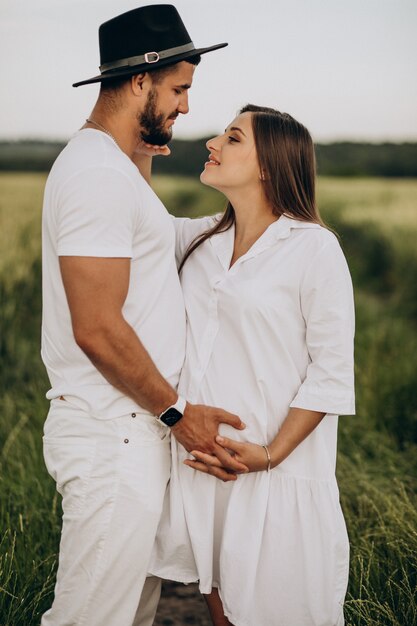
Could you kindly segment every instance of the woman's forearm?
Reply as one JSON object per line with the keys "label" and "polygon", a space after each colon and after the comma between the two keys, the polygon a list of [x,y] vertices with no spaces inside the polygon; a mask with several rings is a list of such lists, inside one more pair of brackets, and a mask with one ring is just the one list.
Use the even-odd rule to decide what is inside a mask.
{"label": "woman's forearm", "polygon": [[[267,447],[271,460],[270,467],[273,468],[277,466],[294,451],[297,446],[313,431],[322,419],[325,413],[296,408],[291,408],[279,432],[275,438]],[[269,458],[266,453],[264,444],[237,441],[229,438],[217,436],[216,441],[230,453],[238,461],[246,466],[250,472],[265,471],[269,466]],[[194,459],[186,459],[184,463],[196,470],[217,476],[216,471],[222,466],[218,458],[212,455],[204,453],[198,450],[192,450]]]}
{"label": "woman's forearm", "polygon": [[145,180],[150,186],[151,183],[152,158],[152,156],[146,154],[140,153],[134,153],[132,160],[138,169],[140,173]]}
{"label": "woman's forearm", "polygon": [[274,440],[268,446],[271,458],[271,467],[275,467],[288,457],[299,444],[314,430],[324,417],[325,413],[298,408],[291,408],[278,433]]}
{"label": "woman's forearm", "polygon": [[154,156],[169,156],[171,152],[170,148],[166,145],[164,146],[160,146],[141,143],[134,152],[132,158],[133,163],[135,164],[142,176],[149,185],[151,184],[151,180],[152,160]]}

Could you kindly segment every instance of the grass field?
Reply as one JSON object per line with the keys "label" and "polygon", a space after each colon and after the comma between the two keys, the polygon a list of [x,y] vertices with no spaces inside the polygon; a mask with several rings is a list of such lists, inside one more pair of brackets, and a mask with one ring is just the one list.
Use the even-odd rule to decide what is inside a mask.
{"label": "grass field", "polygon": [[[339,232],[352,272],[356,289],[357,327],[356,351],[357,399],[357,416],[340,419],[338,474],[342,502],[351,541],[351,573],[345,613],[347,626],[413,626],[417,624],[416,584],[417,580],[417,522],[416,499],[417,451],[417,305],[416,301],[417,267],[417,180],[343,179],[324,179],[319,180],[319,202],[324,218]],[[60,507],[53,485],[44,468],[41,447],[41,431],[47,408],[44,396],[48,384],[39,356],[40,312],[40,209],[45,176],[34,174],[0,174],[0,351],[2,364],[0,442],[0,626],[31,626],[39,623],[40,615],[51,603],[60,527]],[[185,179],[160,178],[154,183],[167,207],[179,215],[195,215],[220,211],[225,203],[219,194],[201,187],[198,182]]]}

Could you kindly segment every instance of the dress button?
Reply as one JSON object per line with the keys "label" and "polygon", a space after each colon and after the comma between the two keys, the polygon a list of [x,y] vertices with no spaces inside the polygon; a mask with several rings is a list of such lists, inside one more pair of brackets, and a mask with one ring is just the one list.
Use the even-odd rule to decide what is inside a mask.
{"label": "dress button", "polygon": [[136,416],[136,413],[132,413],[131,416],[133,418],[137,417]]}
{"label": "dress button", "polygon": [[129,439],[125,438],[124,441],[125,444],[129,443]]}

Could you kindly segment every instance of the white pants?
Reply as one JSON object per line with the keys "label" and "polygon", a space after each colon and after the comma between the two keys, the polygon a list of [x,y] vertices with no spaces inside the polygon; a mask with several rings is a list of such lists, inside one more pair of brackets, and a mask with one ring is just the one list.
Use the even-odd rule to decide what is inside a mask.
{"label": "white pants", "polygon": [[63,521],[54,604],[43,616],[40,626],[148,626],[152,624],[160,592],[159,581],[148,579],[143,593],[149,560],[156,533],[170,471],[169,431],[152,417],[138,413],[107,420],[95,419],[65,400],[53,400],[44,429],[44,455],[47,468],[57,484],[57,489],[62,496]]}

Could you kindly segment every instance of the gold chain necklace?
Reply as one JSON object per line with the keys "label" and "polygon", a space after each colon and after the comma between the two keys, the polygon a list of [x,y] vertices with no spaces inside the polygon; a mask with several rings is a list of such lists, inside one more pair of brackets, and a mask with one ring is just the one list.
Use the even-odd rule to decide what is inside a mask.
{"label": "gold chain necklace", "polygon": [[91,119],[87,118],[86,121],[88,123],[92,124],[96,126],[110,137],[121,150],[120,146],[117,141],[111,133],[103,126],[97,122]]}

